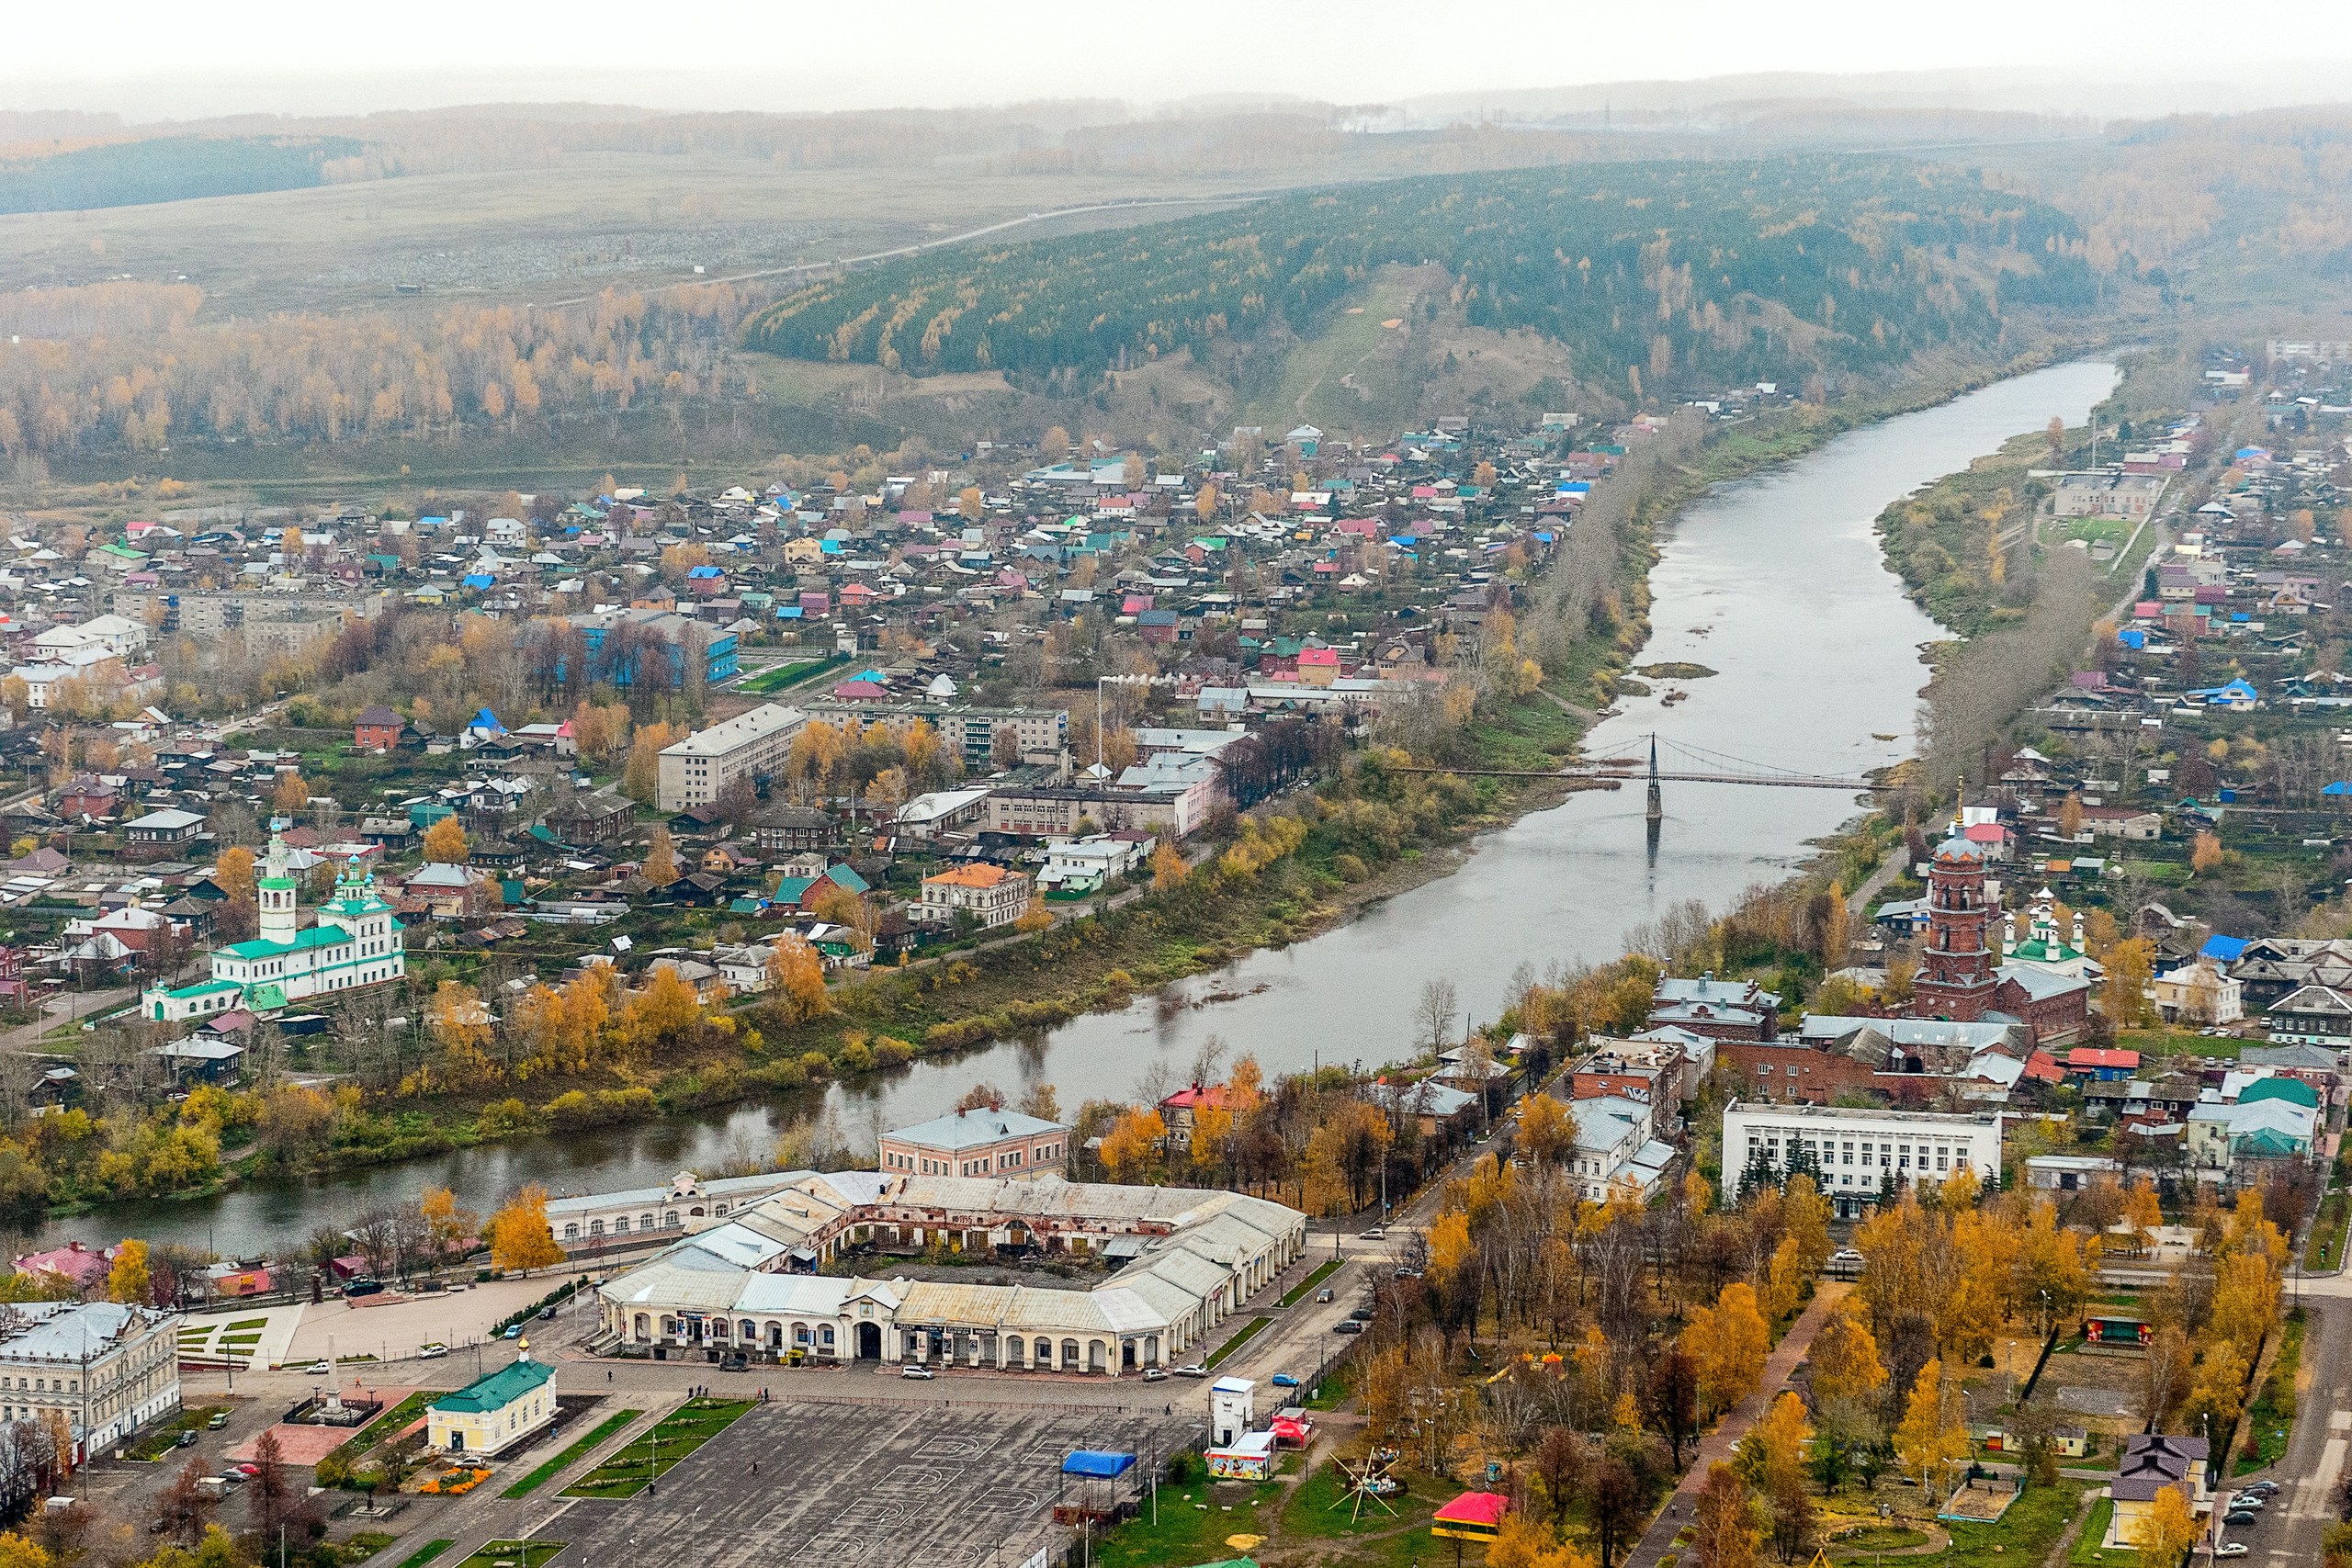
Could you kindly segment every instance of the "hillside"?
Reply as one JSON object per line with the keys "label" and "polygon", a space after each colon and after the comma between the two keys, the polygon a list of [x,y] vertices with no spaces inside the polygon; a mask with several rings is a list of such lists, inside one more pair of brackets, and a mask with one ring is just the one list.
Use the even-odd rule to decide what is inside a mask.
{"label": "hillside", "polygon": [[1410,179],[1294,195],[1213,216],[1042,242],[935,253],[830,279],[788,296],[750,320],[746,342],[772,353],[914,372],[1001,370],[1017,385],[1068,392],[1102,374],[1186,351],[1197,360],[1278,324],[1304,335],[1384,265],[1435,264],[1450,271],[1467,325],[1502,332],[1529,328],[1568,344],[1574,376],[1617,390],[1891,368],[1929,350],[1998,348],[2008,311],[2038,306],[2092,307],[2099,297],[2075,221],[2045,203],[1990,190],[1960,174],[1889,160],[1803,158],[1735,163],[1636,164]]}

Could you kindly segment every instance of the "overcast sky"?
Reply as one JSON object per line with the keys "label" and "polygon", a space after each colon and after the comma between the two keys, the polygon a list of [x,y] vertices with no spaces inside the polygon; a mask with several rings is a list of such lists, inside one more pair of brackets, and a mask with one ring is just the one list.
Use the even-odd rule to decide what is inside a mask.
{"label": "overcast sky", "polygon": [[1159,102],[1213,93],[1280,93],[1349,104],[1444,94],[1776,70],[1855,72],[1986,68],[2080,75],[2086,85],[2124,77],[2211,82],[2271,102],[2352,96],[2339,62],[2352,62],[2352,5],[2346,0],[2278,0],[2241,13],[2181,0],[1969,0],[1964,4],[1894,0],[1186,0],[1143,6],[1129,0],[871,0],[847,5],[793,0],[709,0],[678,7],[587,0],[561,6],[494,0],[407,0],[397,6],[331,6],[311,0],[128,0],[74,5],[29,0],[9,8],[0,106],[107,108],[141,118],[257,108],[311,113],[514,98],[594,97],[681,107],[831,109],[1088,96]]}

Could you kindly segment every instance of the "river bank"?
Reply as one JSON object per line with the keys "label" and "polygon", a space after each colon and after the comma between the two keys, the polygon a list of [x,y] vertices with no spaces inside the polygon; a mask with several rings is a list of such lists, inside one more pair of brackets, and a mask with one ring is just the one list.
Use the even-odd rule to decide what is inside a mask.
{"label": "river bank", "polygon": [[[996,1043],[775,1094],[746,1081],[726,1109],[553,1136],[527,1134],[290,1187],[253,1186],[200,1201],[119,1206],[51,1228],[96,1241],[132,1232],[241,1250],[443,1184],[481,1208],[525,1179],[564,1190],[633,1185],[763,1159],[784,1130],[829,1117],[857,1145],[876,1127],[944,1111],[973,1081],[1056,1085],[1067,1108],[1088,1097],[1125,1097],[1152,1066],[1179,1073],[1211,1032],[1257,1055],[1270,1075],[1334,1060],[1378,1062],[1408,1055],[1412,995],[1431,974],[1454,978],[1474,1018],[1497,1016],[1518,965],[1615,957],[1626,928],[1688,897],[1722,908],[1751,882],[1778,880],[1805,863],[1858,808],[1835,793],[1674,784],[1660,840],[1646,841],[1637,790],[1553,799],[1486,795],[1454,818],[1452,835],[1357,881],[1296,878],[1258,891],[1260,915],[1183,936],[1185,970],[1161,977],[1130,970],[1131,991]],[[1654,515],[1640,547],[1651,584],[1645,662],[1702,664],[1724,673],[1621,701],[1587,745],[1606,751],[1656,729],[1662,739],[1849,773],[1907,757],[1924,646],[1941,637],[1884,566],[1871,523],[1887,502],[2064,412],[2077,419],[2113,380],[2105,367],[2069,367],[2035,374],[1856,433],[1794,432],[1815,454],[1792,463],[1775,440],[1749,457],[1770,469],[1717,488],[1671,517]],[[1575,725],[1549,702],[1550,727],[1509,738],[1538,752]],[[996,987],[1039,995],[1038,971],[999,976]],[[1091,969],[1109,953],[1077,953]]]}

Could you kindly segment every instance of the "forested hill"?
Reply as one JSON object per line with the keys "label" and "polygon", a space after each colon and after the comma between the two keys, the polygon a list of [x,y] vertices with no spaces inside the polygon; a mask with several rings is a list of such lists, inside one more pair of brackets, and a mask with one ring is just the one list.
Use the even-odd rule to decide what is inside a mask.
{"label": "forested hill", "polygon": [[0,159],[0,214],[91,209],[306,187],[324,183],[334,162],[352,158],[363,144],[346,138],[175,136],[107,142]]}
{"label": "forested hill", "polygon": [[1566,344],[1577,376],[1620,388],[1791,378],[1801,371],[1869,371],[1938,347],[1988,348],[1999,341],[2004,314],[2025,307],[2089,307],[2098,296],[2077,225],[2055,207],[1988,188],[1957,173],[1886,159],[1797,158],[1752,162],[1623,164],[1416,178],[1291,196],[1209,217],[1021,244],[943,250],[832,279],[779,300],[748,323],[749,345],[794,357],[876,363],[916,373],[999,368],[1023,384],[1046,384],[1256,333],[1276,318],[1304,332],[1383,265],[1440,263],[1453,272],[1472,326],[1536,329]]}

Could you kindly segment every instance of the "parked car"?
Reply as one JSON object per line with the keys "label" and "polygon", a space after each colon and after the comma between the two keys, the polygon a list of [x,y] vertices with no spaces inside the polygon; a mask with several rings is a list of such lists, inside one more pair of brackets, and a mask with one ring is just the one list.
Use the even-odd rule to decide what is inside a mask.
{"label": "parked car", "polygon": [[2241,1541],[2222,1542],[2215,1548],[2213,1555],[2217,1558],[2230,1558],[2248,1555],[2249,1550],[2247,1543]]}
{"label": "parked car", "polygon": [[2259,1510],[2266,1507],[2269,1499],[2267,1495],[2253,1492],[2249,1489],[2238,1493],[2232,1500],[2230,1506],[2233,1509]]}
{"label": "parked car", "polygon": [[1375,1314],[1371,1307],[1360,1307],[1351,1311],[1347,1320],[1361,1325],[1365,1325],[1373,1321]]}
{"label": "parked car", "polygon": [[321,1359],[311,1364],[306,1370],[307,1375],[317,1376],[333,1375],[334,1369],[332,1363],[324,1359]]}
{"label": "parked car", "polygon": [[748,1357],[743,1351],[735,1351],[722,1358],[721,1370],[725,1371],[742,1371],[748,1369],[749,1361]]}
{"label": "parked car", "polygon": [[1176,1375],[1190,1378],[1201,1378],[1208,1375],[1208,1370],[1203,1363],[1195,1362],[1175,1368]]}
{"label": "parked car", "polygon": [[905,1379],[920,1381],[933,1381],[936,1375],[930,1369],[918,1365],[909,1364],[902,1367],[901,1376]]}
{"label": "parked car", "polygon": [[2265,1477],[2239,1489],[2243,1493],[2249,1493],[2267,1496],[2276,1494],[2280,1488],[2276,1481]]}
{"label": "parked car", "polygon": [[1143,1378],[1145,1382],[1165,1381],[1168,1375],[1166,1370],[1159,1367],[1151,1367],[1146,1369],[1143,1373]]}
{"label": "parked car", "polygon": [[224,1482],[233,1484],[244,1484],[250,1480],[250,1476],[239,1468],[232,1467],[221,1472],[221,1478]]}
{"label": "parked car", "polygon": [[1351,1318],[1342,1320],[1333,1325],[1333,1332],[1344,1335],[1359,1335],[1364,1332],[1366,1326],[1363,1322]]}
{"label": "parked car", "polygon": [[2223,1523],[2230,1526],[2249,1526],[2256,1522],[2257,1516],[2250,1510],[2233,1510],[2225,1516]]}
{"label": "parked car", "polygon": [[1295,1376],[1286,1372],[1276,1372],[1270,1381],[1273,1386],[1283,1388],[1297,1388],[1301,1386],[1300,1381]]}
{"label": "parked car", "polygon": [[1385,1233],[1383,1229],[1375,1227],[1360,1233],[1360,1239],[1370,1241],[1380,1241],[1385,1240]]}
{"label": "parked car", "polygon": [[523,1331],[520,1324],[509,1325],[500,1332],[499,1337],[509,1339],[514,1339],[519,1337]]}
{"label": "parked car", "polygon": [[1834,1265],[1858,1267],[1861,1266],[1865,1260],[1862,1254],[1856,1249],[1847,1248],[1834,1252],[1829,1261]]}
{"label": "parked car", "polygon": [[557,1314],[557,1306],[551,1303],[540,1309],[537,1315],[540,1320],[553,1320]]}
{"label": "parked car", "polygon": [[449,1353],[447,1345],[438,1342],[428,1342],[419,1348],[418,1354],[419,1359],[438,1359],[447,1357]]}
{"label": "parked car", "polygon": [[182,1448],[194,1446],[198,1440],[198,1435],[194,1429],[182,1431],[176,1438],[175,1446]]}
{"label": "parked car", "polygon": [[225,1427],[230,1419],[230,1413],[226,1410],[214,1412],[207,1420],[208,1429],[218,1430]]}

